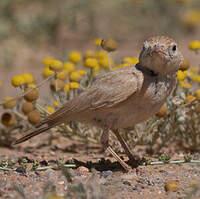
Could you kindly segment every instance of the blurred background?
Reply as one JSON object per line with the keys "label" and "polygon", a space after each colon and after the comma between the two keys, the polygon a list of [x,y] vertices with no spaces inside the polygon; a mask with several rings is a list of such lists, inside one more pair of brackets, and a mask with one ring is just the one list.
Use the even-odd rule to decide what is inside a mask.
{"label": "blurred background", "polygon": [[118,60],[125,56],[138,56],[142,41],[149,36],[156,35],[167,35],[175,39],[179,43],[185,57],[189,59],[192,65],[198,65],[198,57],[192,52],[188,50],[188,43],[193,40],[200,39],[200,0],[100,0],[70,0],[72,1],[61,0],[57,1],[53,0],[14,0],[0,0],[0,79],[3,83],[1,90],[0,97],[7,95],[13,95],[16,91],[10,84],[11,76],[19,74],[23,72],[30,72],[34,74],[38,80],[42,79],[41,75],[42,65],[42,61],[44,57],[51,56],[66,61],[68,53],[72,50],[77,50],[81,52],[86,50],[95,48],[94,41],[95,38],[111,38],[116,40],[119,45],[118,49],[113,55],[113,59]]}

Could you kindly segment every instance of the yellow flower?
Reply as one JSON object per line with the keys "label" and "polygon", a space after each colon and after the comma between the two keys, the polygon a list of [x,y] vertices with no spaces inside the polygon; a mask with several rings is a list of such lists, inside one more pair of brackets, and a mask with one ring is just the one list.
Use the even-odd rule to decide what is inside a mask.
{"label": "yellow flower", "polygon": [[94,44],[97,46],[101,46],[102,39],[100,38],[98,38],[94,40]]}
{"label": "yellow flower", "polygon": [[99,60],[99,62],[100,66],[104,68],[108,68],[109,67],[109,63],[110,61],[111,67],[114,65],[112,58],[111,60],[111,57],[108,63],[108,58],[103,58]]}
{"label": "yellow flower", "polygon": [[190,78],[194,81],[200,83],[200,75],[197,75],[195,74]]}
{"label": "yellow flower", "polygon": [[198,89],[195,91],[195,95],[198,100],[200,100],[200,89]]}
{"label": "yellow flower", "polygon": [[124,67],[131,66],[131,64],[129,63],[124,63],[120,64],[120,65],[113,68],[111,69],[114,70],[115,70],[119,68]]}
{"label": "yellow flower", "polygon": [[63,63],[59,60],[54,59],[54,61],[53,59],[49,67],[51,70],[56,71],[62,70],[63,66]]}
{"label": "yellow flower", "polygon": [[43,59],[43,65],[47,67],[49,67],[54,59],[51,57],[47,57]]}
{"label": "yellow flower", "polygon": [[93,68],[95,73],[99,73],[98,72],[100,68],[98,64],[97,66],[96,66]]}
{"label": "yellow flower", "polygon": [[82,58],[81,54],[77,51],[72,51],[69,55],[68,59],[72,62],[76,64],[80,62],[82,59]]}
{"label": "yellow flower", "polygon": [[36,88],[37,86],[33,83],[31,83],[27,85],[29,86],[27,87],[32,88]]}
{"label": "yellow flower", "polygon": [[196,40],[192,42],[190,42],[189,47],[189,49],[193,50],[197,50],[200,49],[200,41]]}
{"label": "yellow flower", "polygon": [[180,81],[184,80],[185,79],[187,74],[186,71],[184,71],[178,70],[177,76],[177,80]]}
{"label": "yellow flower", "polygon": [[198,67],[200,66],[191,66],[190,69],[192,72],[198,72],[200,68]]}
{"label": "yellow flower", "polygon": [[191,81],[200,82],[200,75],[198,75],[194,73],[191,71],[187,71],[188,76],[193,80]]}
{"label": "yellow flower", "polygon": [[85,66],[91,68],[96,68],[94,67],[98,66],[98,62],[97,59],[93,58],[87,58],[84,63]]}
{"label": "yellow flower", "polygon": [[79,72],[75,71],[73,71],[72,73],[71,71],[70,77],[70,81],[80,81],[82,77],[82,76]]}
{"label": "yellow flower", "polygon": [[133,57],[132,59],[132,63],[135,64],[139,63],[139,59],[137,57]]}
{"label": "yellow flower", "polygon": [[8,96],[2,99],[5,101],[9,101],[7,103],[3,104],[3,108],[6,109],[10,109],[14,107],[15,105],[16,107],[17,102],[14,98],[13,100],[13,97]]}
{"label": "yellow flower", "polygon": [[29,73],[23,73],[21,76],[24,78],[25,82],[25,83],[29,84],[34,82],[34,77]]}
{"label": "yellow flower", "polygon": [[0,80],[0,88],[2,86],[2,82]]}
{"label": "yellow flower", "polygon": [[190,88],[191,86],[191,84],[187,83],[186,84],[183,80],[181,81],[180,82],[180,86],[186,88]]}
{"label": "yellow flower", "polygon": [[61,105],[59,101],[56,100],[52,103],[57,107],[59,107]]}
{"label": "yellow flower", "polygon": [[195,97],[191,95],[190,95],[185,98],[184,103],[190,103],[194,101],[195,99],[196,101],[196,97]]}
{"label": "yellow flower", "polygon": [[46,78],[54,74],[55,72],[48,67],[46,67],[43,72],[43,77]]}
{"label": "yellow flower", "polygon": [[194,27],[200,24],[200,11],[195,9],[189,9],[182,17],[183,24],[187,27],[190,28]]}
{"label": "yellow flower", "polygon": [[11,82],[14,87],[17,87],[23,85],[25,82],[25,78],[24,80],[23,76],[19,75],[15,76],[14,77],[13,75],[12,80]]}
{"label": "yellow flower", "polygon": [[67,72],[71,72],[75,70],[75,65],[71,62],[65,62],[63,68],[63,70],[66,70]]}
{"label": "yellow flower", "polygon": [[96,56],[99,60],[102,59],[106,59],[104,58],[108,59],[107,53],[103,51],[98,51],[100,52],[97,52]]}
{"label": "yellow flower", "polygon": [[83,76],[84,75],[87,73],[85,70],[78,70],[75,72],[77,72],[81,75]]}
{"label": "yellow flower", "polygon": [[64,89],[67,94],[70,90],[70,84],[65,84]]}
{"label": "yellow flower", "polygon": [[73,89],[79,88],[80,84],[76,82],[70,82],[70,88]]}
{"label": "yellow flower", "polygon": [[65,80],[67,79],[67,74],[69,73],[65,70],[62,71],[57,73],[56,78],[57,78],[64,81]]}
{"label": "yellow flower", "polygon": [[54,107],[50,106],[46,106],[47,111],[50,113],[54,113],[55,111]]}

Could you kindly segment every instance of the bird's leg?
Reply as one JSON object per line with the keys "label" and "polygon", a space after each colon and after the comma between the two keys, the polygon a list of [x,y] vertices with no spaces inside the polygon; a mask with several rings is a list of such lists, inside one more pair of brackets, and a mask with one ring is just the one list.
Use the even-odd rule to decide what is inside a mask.
{"label": "bird's leg", "polygon": [[104,149],[109,151],[109,152],[121,165],[126,171],[129,171],[130,169],[130,167],[118,156],[109,144],[109,129],[105,129],[107,130],[104,130],[101,136],[100,141],[101,139],[101,144],[103,145]]}
{"label": "bird's leg", "polygon": [[116,129],[114,130],[113,131],[113,132],[117,138],[121,145],[124,149],[125,152],[129,158],[130,163],[134,166],[135,166],[136,162],[136,160],[131,152],[131,151],[124,139],[123,139],[119,133],[120,132]]}

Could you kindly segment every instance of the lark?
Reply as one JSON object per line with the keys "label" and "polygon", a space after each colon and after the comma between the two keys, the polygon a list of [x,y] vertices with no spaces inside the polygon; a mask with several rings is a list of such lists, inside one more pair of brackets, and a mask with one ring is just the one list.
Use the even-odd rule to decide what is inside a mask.
{"label": "lark", "polygon": [[14,144],[19,144],[49,129],[66,122],[75,121],[91,124],[102,128],[103,132],[100,139],[103,147],[109,151],[125,170],[129,170],[130,166],[123,161],[115,152],[109,144],[109,134],[111,130],[116,136],[130,160],[134,162],[134,156],[126,143],[119,133],[119,129],[131,127],[146,120],[153,115],[158,112],[161,107],[175,87],[176,85],[176,78],[178,69],[183,61],[183,57],[175,41],[169,37],[163,36],[154,36],[156,37],[151,37],[144,41],[142,49],[139,56],[139,63],[132,66],[119,68],[97,78],[92,85],[77,97],[67,102],[55,112],[37,124],[28,134],[14,142]]}

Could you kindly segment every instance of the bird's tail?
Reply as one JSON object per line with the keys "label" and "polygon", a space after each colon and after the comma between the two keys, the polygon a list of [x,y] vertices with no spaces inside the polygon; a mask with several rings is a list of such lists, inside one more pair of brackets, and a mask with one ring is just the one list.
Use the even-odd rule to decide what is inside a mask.
{"label": "bird's tail", "polygon": [[15,141],[13,141],[15,142],[11,144],[14,145],[15,145],[23,142],[35,136],[40,134],[41,133],[42,133],[47,130],[55,126],[53,125],[48,125],[48,126],[36,128],[36,129],[31,130],[31,132],[19,139]]}

